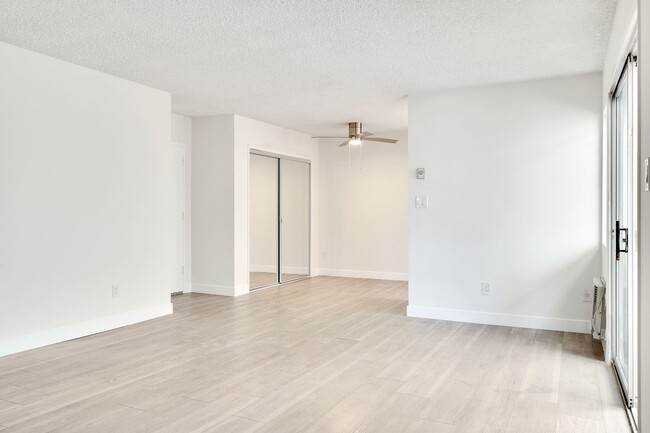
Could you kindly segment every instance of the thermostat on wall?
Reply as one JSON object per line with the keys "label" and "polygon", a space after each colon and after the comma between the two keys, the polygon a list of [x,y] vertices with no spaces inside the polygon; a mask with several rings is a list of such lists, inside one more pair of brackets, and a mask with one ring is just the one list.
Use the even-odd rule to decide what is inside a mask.
{"label": "thermostat on wall", "polygon": [[425,179],[425,169],[423,168],[418,168],[417,167],[416,172],[417,179]]}

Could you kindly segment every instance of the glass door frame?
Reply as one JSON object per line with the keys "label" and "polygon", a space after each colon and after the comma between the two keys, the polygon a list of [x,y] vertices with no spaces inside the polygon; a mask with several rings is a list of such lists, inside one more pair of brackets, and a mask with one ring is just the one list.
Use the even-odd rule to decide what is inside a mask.
{"label": "glass door frame", "polygon": [[[638,344],[638,327],[637,308],[638,302],[637,253],[638,178],[637,135],[637,97],[638,81],[635,56],[629,55],[614,90],[610,96],[610,145],[609,160],[611,201],[609,207],[610,231],[609,253],[611,294],[609,298],[611,302],[608,308],[610,312],[611,340],[609,344],[613,366],[626,404],[634,420],[636,416],[638,385],[638,364],[637,360]],[[622,365],[618,351],[620,335],[618,316],[619,306],[618,283],[622,270],[626,275],[627,297],[626,301],[627,313],[627,365]],[[627,220],[619,222],[627,231],[625,246],[626,252],[619,252],[620,234],[618,230],[619,206],[621,199],[626,209]],[[624,91],[627,98],[625,131],[620,130],[618,96]],[[625,172],[625,197],[619,196],[619,169],[623,165]],[[619,149],[621,131],[626,137],[624,153],[625,160],[621,162]],[[626,254],[626,265],[624,271],[619,265],[617,258],[619,254]]]}

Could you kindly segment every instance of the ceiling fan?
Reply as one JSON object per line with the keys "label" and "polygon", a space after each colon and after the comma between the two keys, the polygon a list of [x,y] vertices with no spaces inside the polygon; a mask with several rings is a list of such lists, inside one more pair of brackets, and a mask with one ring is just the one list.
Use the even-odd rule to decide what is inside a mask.
{"label": "ceiling fan", "polygon": [[360,145],[366,141],[370,141],[390,143],[396,143],[398,140],[386,138],[375,137],[374,134],[367,132],[363,132],[362,126],[362,122],[350,122],[348,125],[349,129],[349,133],[347,137],[343,136],[323,136],[311,137],[314,138],[345,138],[346,140],[338,146],[341,147],[348,145]]}

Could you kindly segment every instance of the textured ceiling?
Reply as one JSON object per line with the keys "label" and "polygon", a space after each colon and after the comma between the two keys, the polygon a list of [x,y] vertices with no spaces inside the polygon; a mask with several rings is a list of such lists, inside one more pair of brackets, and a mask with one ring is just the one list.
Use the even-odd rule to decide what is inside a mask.
{"label": "textured ceiling", "polygon": [[369,131],[403,130],[407,123],[406,95],[435,89],[600,71],[616,4],[615,0],[283,0],[115,0],[111,1],[49,0],[0,0],[0,40],[9,43],[173,93],[172,107],[175,112],[193,116],[236,113],[313,134],[346,134],[346,121],[362,121]]}

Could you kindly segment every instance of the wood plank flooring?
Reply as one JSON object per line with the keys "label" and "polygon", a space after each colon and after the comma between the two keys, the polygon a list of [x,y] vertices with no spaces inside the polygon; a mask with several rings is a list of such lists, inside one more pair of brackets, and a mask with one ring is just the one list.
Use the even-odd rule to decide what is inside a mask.
{"label": "wood plank flooring", "polygon": [[[267,286],[277,284],[277,273],[261,272],[249,272],[249,283],[251,288],[258,288]],[[289,281],[297,279],[305,278],[307,275],[295,274],[291,274],[284,273],[282,276],[283,281]]]}
{"label": "wood plank flooring", "polygon": [[588,335],[406,318],[407,283],[388,281],[319,277],[235,298],[190,294],[173,297],[175,314],[109,332],[0,358],[0,432],[246,432],[275,433],[306,432],[367,433],[629,433],[627,420],[610,366],[606,365]]}
{"label": "wood plank flooring", "polygon": [[277,273],[261,272],[249,272],[249,283],[251,288],[255,288],[262,287],[270,285],[277,284]]}

